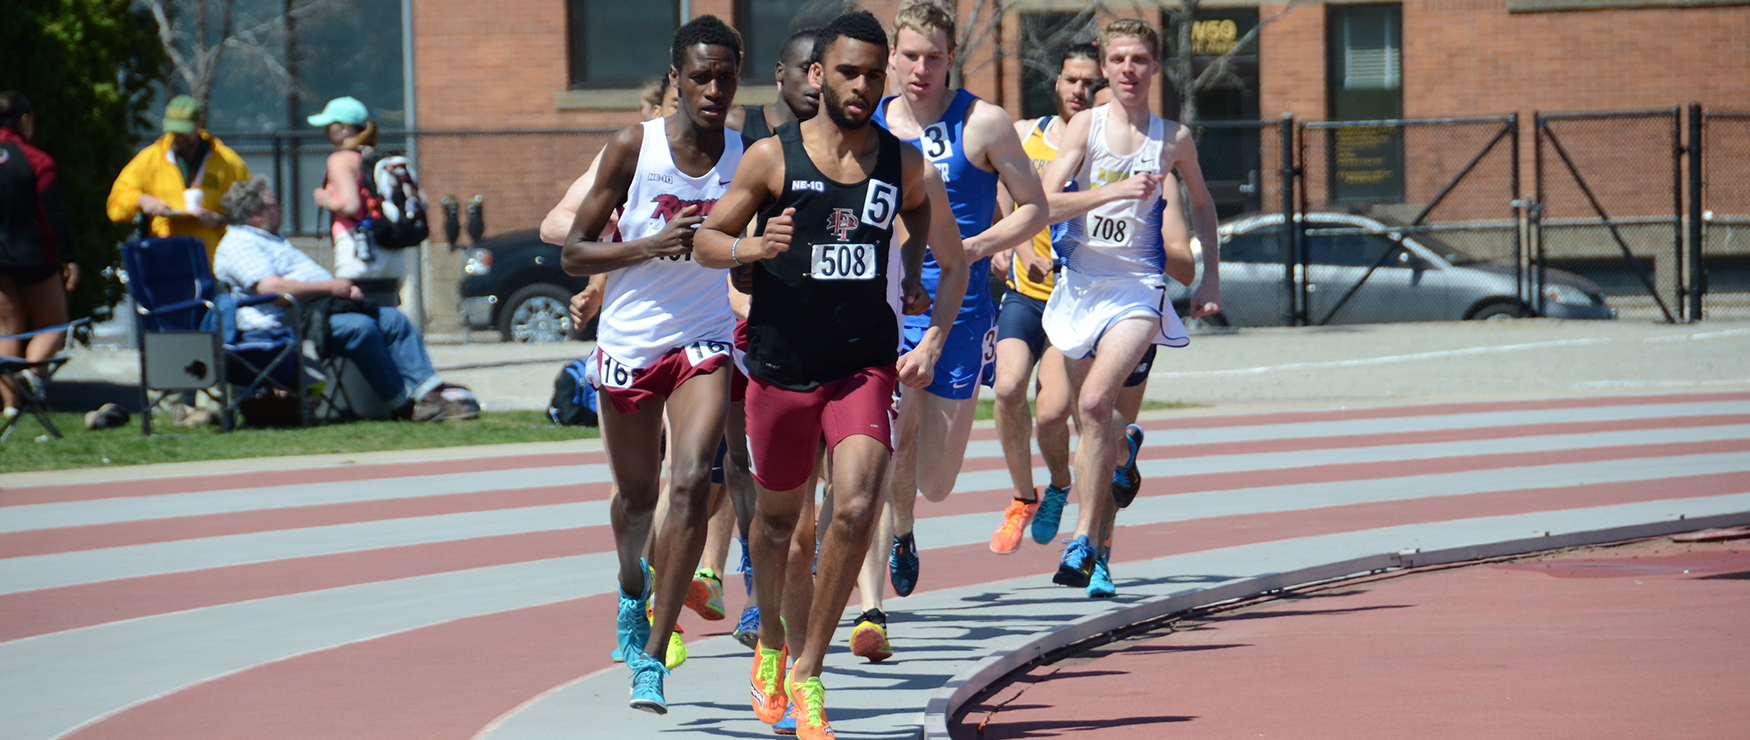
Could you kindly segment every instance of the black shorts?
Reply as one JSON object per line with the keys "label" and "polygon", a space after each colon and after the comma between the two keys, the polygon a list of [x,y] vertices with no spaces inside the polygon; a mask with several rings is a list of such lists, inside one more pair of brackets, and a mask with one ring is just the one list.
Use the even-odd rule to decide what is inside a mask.
{"label": "black shorts", "polygon": [[1041,357],[1048,342],[1042,323],[1042,316],[1047,302],[1024,295],[1018,291],[1010,290],[1003,296],[997,323],[997,342],[1012,338],[1026,342],[1036,361]]}
{"label": "black shorts", "polygon": [[61,275],[63,268],[59,265],[37,265],[35,266],[0,266],[0,276],[12,278],[20,287],[32,286],[44,281]]}

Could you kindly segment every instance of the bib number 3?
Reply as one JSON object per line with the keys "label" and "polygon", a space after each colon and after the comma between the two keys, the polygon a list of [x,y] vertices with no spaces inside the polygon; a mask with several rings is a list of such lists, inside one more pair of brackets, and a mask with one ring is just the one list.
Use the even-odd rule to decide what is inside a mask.
{"label": "bib number 3", "polygon": [[813,249],[811,275],[815,280],[870,280],[876,277],[877,248],[872,244],[816,244]]}

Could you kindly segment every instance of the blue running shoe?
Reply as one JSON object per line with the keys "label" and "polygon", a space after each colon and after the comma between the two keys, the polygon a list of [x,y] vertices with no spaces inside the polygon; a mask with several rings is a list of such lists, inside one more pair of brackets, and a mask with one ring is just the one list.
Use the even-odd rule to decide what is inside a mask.
{"label": "blue running shoe", "polygon": [[797,723],[798,718],[797,713],[798,709],[796,704],[790,703],[787,708],[783,718],[772,726],[773,732],[778,735],[784,735],[793,736],[798,734]]}
{"label": "blue running shoe", "polygon": [[1126,439],[1129,453],[1126,462],[1115,469],[1112,476],[1111,495],[1118,508],[1126,508],[1132,503],[1140,488],[1141,478],[1136,463],[1136,458],[1144,437],[1144,431],[1136,424],[1130,424],[1126,431]]}
{"label": "blue running shoe", "polygon": [[734,639],[750,649],[756,649],[758,642],[758,635],[760,627],[760,614],[757,604],[750,604],[742,612],[739,621],[732,634]]}
{"label": "blue running shoe", "polygon": [[664,695],[664,678],[670,673],[660,660],[638,653],[629,663],[633,671],[629,707],[660,715],[666,714],[668,709]]}
{"label": "blue running shoe", "polygon": [[918,581],[920,565],[913,532],[894,539],[889,561],[890,579],[897,595],[903,597],[912,593]]}
{"label": "blue running shoe", "polygon": [[1084,534],[1067,541],[1058,570],[1051,580],[1056,584],[1073,587],[1088,587],[1098,556]]}
{"label": "blue running shoe", "polygon": [[618,611],[616,623],[616,648],[610,656],[616,661],[624,660],[628,656],[642,653],[649,636],[651,627],[646,609],[651,586],[647,577],[641,594],[636,598],[628,596],[622,591],[619,596]]}
{"label": "blue running shoe", "polygon": [[1091,598],[1113,598],[1116,594],[1116,588],[1110,576],[1107,556],[1100,556],[1095,559],[1094,566],[1086,588],[1086,595]]}
{"label": "blue running shoe", "polygon": [[753,572],[751,564],[751,555],[748,540],[744,537],[737,538],[741,548],[741,556],[739,570],[743,577],[745,590],[748,595],[752,596],[752,584]]}
{"label": "blue running shoe", "polygon": [[1039,508],[1031,525],[1031,534],[1036,543],[1043,545],[1048,544],[1055,538],[1060,526],[1063,511],[1067,502],[1068,488],[1060,488],[1048,485],[1041,499]]}

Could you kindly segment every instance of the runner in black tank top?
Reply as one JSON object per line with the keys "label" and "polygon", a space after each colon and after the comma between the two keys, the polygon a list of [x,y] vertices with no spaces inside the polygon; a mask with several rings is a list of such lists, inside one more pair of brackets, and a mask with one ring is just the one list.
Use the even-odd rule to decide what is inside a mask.
{"label": "runner in black tank top", "polygon": [[[694,258],[704,266],[725,267],[756,263],[752,299],[747,427],[759,500],[751,538],[760,611],[772,616],[783,607],[787,553],[805,500],[815,450],[823,437],[830,454],[834,511],[819,552],[817,581],[805,620],[762,619],[750,688],[754,711],[765,723],[778,723],[790,709],[802,740],[829,738],[820,677],[823,661],[869,542],[881,482],[891,454],[889,407],[896,381],[926,387],[964,293],[967,275],[964,251],[939,177],[917,149],[899,143],[868,123],[886,83],[887,36],[875,17],[861,11],[841,15],[819,33],[809,79],[821,92],[821,113],[803,122],[780,127],[776,139],[761,140],[746,152],[729,188],[695,236]],[[916,348],[895,360],[898,324],[887,301],[887,259],[895,220],[904,220],[907,254],[928,243],[944,270],[932,312],[933,324]],[[759,236],[739,237],[762,209],[767,217]],[[902,279],[908,299],[923,289],[916,274]],[[784,665],[793,654],[795,666],[784,681]]]}
{"label": "runner in black tank top", "polygon": [[[749,314],[750,348],[745,362],[749,375],[790,390],[808,390],[866,368],[890,365],[897,360],[898,328],[888,300],[888,256],[899,204],[900,142],[882,128],[873,130],[879,141],[877,163],[869,178],[850,184],[835,182],[821,173],[804,150],[798,123],[788,123],[776,131],[783,148],[786,185],[782,195],[759,214],[765,223],[792,207],[795,229],[789,250],[754,265],[754,301]],[[811,274],[817,250],[823,253],[819,274]]]}

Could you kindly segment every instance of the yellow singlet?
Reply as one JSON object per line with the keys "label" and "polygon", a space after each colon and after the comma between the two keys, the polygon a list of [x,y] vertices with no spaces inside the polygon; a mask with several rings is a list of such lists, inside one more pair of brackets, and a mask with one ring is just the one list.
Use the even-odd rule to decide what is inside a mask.
{"label": "yellow singlet", "polygon": [[[1055,158],[1058,149],[1046,142],[1045,132],[1056,116],[1043,116],[1037,123],[1023,143],[1023,149],[1030,158],[1037,173],[1042,174],[1044,170]],[[1012,260],[1007,283],[1008,287],[1037,300],[1049,300],[1054,284],[1054,277],[1048,273],[1042,282],[1034,282],[1028,279],[1026,272],[1019,268],[1019,260]],[[1036,255],[1047,260],[1053,259],[1051,229],[1047,227],[1032,238],[1032,245]]]}

